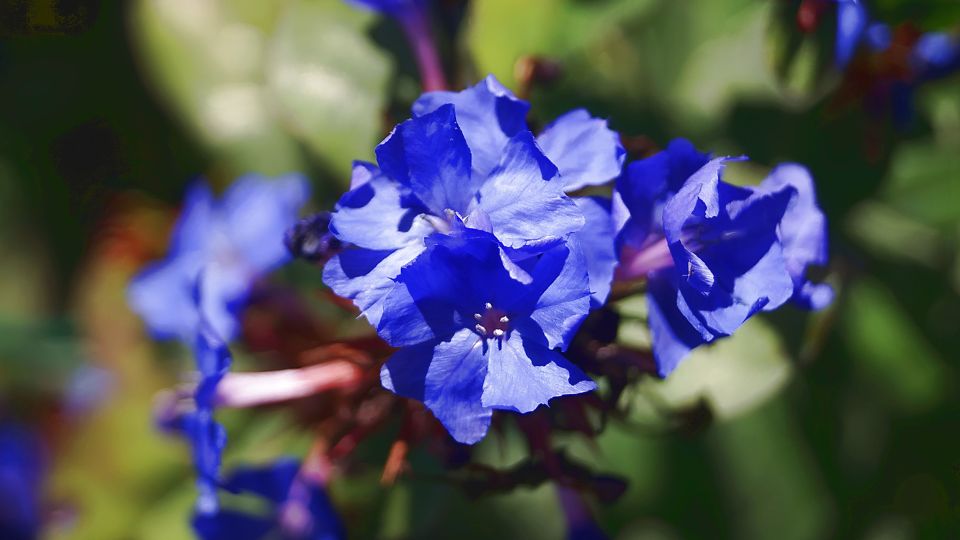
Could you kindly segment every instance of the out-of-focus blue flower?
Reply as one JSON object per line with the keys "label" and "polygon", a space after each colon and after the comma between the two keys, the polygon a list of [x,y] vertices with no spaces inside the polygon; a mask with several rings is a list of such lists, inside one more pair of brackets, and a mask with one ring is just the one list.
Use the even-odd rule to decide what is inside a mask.
{"label": "out-of-focus blue flower", "polygon": [[835,44],[835,59],[837,66],[841,69],[845,67],[853,57],[866,29],[869,18],[866,8],[862,0],[836,0],[837,6],[837,34]]}
{"label": "out-of-focus blue flower", "polygon": [[353,299],[373,325],[379,325],[382,311],[381,299],[395,286],[394,280],[403,266],[416,258],[425,248],[424,237],[435,232],[457,235],[466,228],[491,232],[503,246],[501,257],[515,278],[529,280],[523,271],[511,262],[511,257],[524,258],[564,243],[569,236],[583,227],[585,219],[577,204],[563,193],[562,186],[554,180],[558,170],[540,151],[529,131],[519,131],[498,149],[498,162],[491,169],[474,167],[473,154],[457,122],[453,105],[448,105],[400,124],[376,150],[380,169],[370,165],[357,165],[355,187],[342,197],[331,220],[330,230],[342,241],[360,248],[347,250],[330,260],[324,271],[324,280],[338,295]]}
{"label": "out-of-focus blue flower", "polygon": [[281,538],[293,540],[338,540],[346,537],[339,519],[324,489],[298,474],[300,464],[294,459],[282,459],[268,466],[243,468],[234,471],[221,482],[220,488],[234,494],[251,495],[266,503],[264,511],[257,513],[221,508],[212,513],[196,513],[192,525],[202,540],[259,540],[267,538]]}
{"label": "out-of-focus blue flower", "polygon": [[[134,279],[128,291],[128,299],[132,309],[143,318],[152,334],[158,338],[179,338],[188,342],[193,339],[202,318],[206,319],[218,335],[229,341],[238,331],[237,312],[245,301],[253,280],[288,260],[290,256],[283,244],[284,232],[297,221],[297,212],[309,196],[308,183],[298,175],[269,180],[254,175],[238,179],[219,200],[215,200],[208,186],[202,183],[195,184],[187,193],[182,214],[174,230],[170,251],[166,259],[152,265]],[[198,283],[205,290],[201,298],[197,293]]]}
{"label": "out-of-focus blue flower", "polygon": [[864,35],[865,42],[872,52],[881,52],[887,50],[892,42],[892,32],[888,25],[881,23],[871,23],[868,27]]}
{"label": "out-of-focus blue flower", "polygon": [[423,401],[457,441],[471,445],[486,434],[494,408],[526,413],[558,396],[577,394],[592,390],[597,386],[553,348],[565,349],[590,307],[590,292],[583,253],[561,244],[523,262],[531,280],[525,284],[514,278],[504,265],[497,239],[483,231],[466,231],[461,236],[431,235],[427,252],[402,270],[397,281],[403,285],[392,290],[385,299],[381,333],[392,345],[402,347],[381,370],[382,386],[400,395]]}
{"label": "out-of-focus blue flower", "polygon": [[960,36],[941,32],[923,34],[914,45],[912,59],[913,66],[921,80],[927,80],[936,79],[954,73],[960,69]]}
{"label": "out-of-focus blue flower", "polygon": [[0,537],[11,540],[31,540],[39,536],[41,527],[40,508],[40,496],[44,471],[43,448],[39,439],[35,434],[15,424],[5,422],[0,424]]}
{"label": "out-of-focus blue flower", "polygon": [[732,333],[757,311],[774,309],[793,297],[808,305],[821,305],[829,300],[829,291],[805,281],[806,266],[826,262],[825,222],[813,196],[812,182],[805,170],[796,166],[781,166],[758,188],[737,187],[720,180],[726,158],[710,159],[708,155],[697,152],[689,142],[677,139],[664,152],[629,165],[616,187],[614,215],[619,228],[620,272],[623,279],[647,278],[649,321],[653,342],[653,351],[661,376],[667,376],[693,348]]}

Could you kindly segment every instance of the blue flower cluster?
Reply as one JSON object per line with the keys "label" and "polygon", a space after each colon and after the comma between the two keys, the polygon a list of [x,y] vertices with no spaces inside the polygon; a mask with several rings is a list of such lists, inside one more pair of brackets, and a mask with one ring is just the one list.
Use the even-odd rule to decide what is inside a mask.
{"label": "blue flower cluster", "polygon": [[[524,122],[529,107],[491,77],[464,92],[428,92],[413,105],[413,118],[397,126],[376,150],[378,164],[356,163],[350,191],[341,198],[329,221],[330,232],[347,247],[325,265],[324,280],[338,295],[352,299],[383,339],[399,349],[381,370],[382,385],[395,393],[424,402],[458,442],[473,443],[485,436],[494,409],[526,413],[556,397],[591,391],[596,385],[561,355],[588,312],[606,302],[614,278],[647,282],[654,355],[661,375],[666,377],[694,347],[731,334],[753,314],[778,307],[791,299],[810,309],[829,304],[833,291],[806,279],[807,266],[826,264],[826,223],[815,200],[811,175],[799,165],[782,165],[757,187],[737,187],[721,180],[726,158],[712,159],[680,139],[661,153],[623,168],[625,154],[616,133],[581,109],[564,115],[536,137]],[[569,192],[617,179],[613,198],[568,196]]]}
{"label": "blue flower cluster", "polygon": [[529,107],[491,77],[464,91],[427,93],[413,105],[413,118],[397,126],[376,149],[378,164],[357,163],[350,190],[339,200],[329,228],[340,241],[352,246],[327,262],[323,279],[337,294],[352,299],[387,342],[401,348],[382,370],[383,385],[399,394],[422,400],[459,442],[472,443],[485,436],[493,408],[527,412],[557,396],[582,393],[595,388],[594,383],[553,349],[564,350],[592,305],[602,303],[608,296],[615,263],[608,204],[592,199],[573,199],[565,193],[587,186],[605,183],[618,176],[625,156],[617,135],[602,121],[580,110],[564,115],[535,138],[524,122]]}
{"label": "blue flower cluster", "polygon": [[807,266],[825,265],[827,257],[826,221],[815,200],[813,181],[807,169],[795,164],[780,165],[757,187],[740,187],[722,181],[723,166],[732,158],[710,158],[683,139],[672,142],[664,152],[630,164],[617,182],[614,195],[614,216],[618,231],[617,241],[621,256],[620,275],[626,279],[647,278],[648,286],[649,323],[653,341],[653,350],[660,375],[667,376],[694,347],[731,334],[756,312],[773,310],[791,299],[804,307],[816,309],[826,306],[833,298],[830,286],[810,282],[806,277]]}
{"label": "blue flower cluster", "polygon": [[[219,383],[229,371],[232,359],[226,343],[239,333],[239,314],[255,281],[291,258],[284,244],[284,235],[296,222],[298,212],[309,196],[309,186],[303,177],[291,176],[275,179],[249,176],[237,179],[218,201],[206,184],[198,183],[188,191],[183,210],[174,230],[170,251],[166,259],[149,267],[134,279],[128,291],[129,304],[143,319],[154,338],[178,338],[192,348],[199,377],[193,395],[193,409],[162,421],[166,427],[184,435],[191,443],[198,490],[194,524],[199,536],[209,540],[227,538],[262,538],[277,526],[277,516],[250,516],[221,509],[218,494],[220,490],[252,492],[280,504],[278,475],[285,477],[288,488],[292,482],[289,463],[278,463],[275,470],[263,472],[244,471],[225,481],[220,480],[221,456],[227,440],[226,430],[214,418]],[[317,502],[313,521],[321,528],[337,522],[330,519],[329,504]],[[303,538],[334,538],[324,533]]]}

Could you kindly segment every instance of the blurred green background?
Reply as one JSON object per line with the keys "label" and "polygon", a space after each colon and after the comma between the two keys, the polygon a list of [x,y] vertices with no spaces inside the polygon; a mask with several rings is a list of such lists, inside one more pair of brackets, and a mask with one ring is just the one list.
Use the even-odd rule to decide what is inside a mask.
{"label": "blurred green background", "polygon": [[[730,174],[749,182],[782,160],[802,162],[812,169],[830,223],[832,260],[827,276],[840,293],[833,307],[812,316],[789,309],[750,322],[737,337],[699,352],[669,382],[638,385],[627,397],[639,425],[611,425],[593,446],[575,437],[559,439],[572,456],[630,481],[626,494],[612,506],[594,505],[597,520],[612,538],[870,539],[955,538],[960,534],[960,395],[957,391],[960,337],[960,76],[925,85],[916,95],[916,119],[905,129],[894,129],[888,116],[866,113],[859,102],[834,99],[842,76],[829,68],[830,25],[797,43],[791,0],[447,0],[438,3],[439,39],[455,85],[462,86],[489,72],[516,90],[515,66],[521,56],[537,55],[560,63],[559,79],[533,88],[531,122],[540,126],[572,107],[585,107],[627,136],[645,136],[660,146],[679,135],[717,153],[744,153],[753,159]],[[193,491],[187,447],[153,429],[150,410],[155,393],[180,381],[189,361],[182,349],[150,343],[124,301],[125,283],[144,263],[161,255],[184,186],[201,174],[222,187],[239,173],[307,171],[315,185],[314,207],[329,208],[345,185],[352,159],[371,159],[374,147],[420,93],[415,66],[394,23],[333,0],[6,0],[0,8],[0,413],[38,427],[49,449],[44,504],[47,538],[186,539]],[[475,500],[424,475],[383,489],[377,484],[389,439],[385,435],[362,448],[360,462],[331,489],[353,538],[559,538],[565,529],[554,492],[548,485]],[[310,441],[281,412],[224,414],[231,435],[226,464],[305,452]],[[958,28],[960,1],[875,0],[872,15],[890,24],[909,22],[926,31]],[[652,408],[682,408],[704,402],[713,409],[714,422],[696,430],[639,429],[657,420]],[[505,466],[521,460],[523,444],[509,430],[501,440],[490,437],[478,447],[478,460]],[[320,279],[305,265],[287,275],[311,294]],[[645,341],[643,326],[627,315],[621,330],[623,341]],[[436,467],[427,453],[413,453],[413,469]],[[627,301],[624,314],[643,309]]]}

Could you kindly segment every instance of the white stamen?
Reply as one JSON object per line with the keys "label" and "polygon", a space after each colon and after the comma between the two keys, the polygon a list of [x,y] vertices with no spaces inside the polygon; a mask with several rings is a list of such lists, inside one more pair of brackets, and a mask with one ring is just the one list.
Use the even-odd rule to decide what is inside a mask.
{"label": "white stamen", "polygon": [[503,330],[498,328],[493,331],[493,335],[498,338],[503,336],[504,335],[504,331]]}
{"label": "white stamen", "polygon": [[487,310],[494,308],[492,307],[494,306],[490,303],[488,302],[484,305]]}
{"label": "white stamen", "polygon": [[477,313],[474,314],[474,319],[478,321],[480,321],[484,318],[483,317],[481,314]]}
{"label": "white stamen", "polygon": [[481,334],[486,334],[487,332],[486,328],[483,326],[479,324],[478,323],[475,327],[476,331]]}
{"label": "white stamen", "polygon": [[509,323],[509,318],[506,316],[502,316],[499,320],[500,323],[504,324]]}

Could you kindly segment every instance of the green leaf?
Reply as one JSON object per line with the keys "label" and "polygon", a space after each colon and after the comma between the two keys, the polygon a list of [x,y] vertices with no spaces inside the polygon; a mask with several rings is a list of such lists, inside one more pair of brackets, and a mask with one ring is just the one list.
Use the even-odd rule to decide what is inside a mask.
{"label": "green leaf", "polygon": [[279,22],[271,48],[267,74],[268,87],[281,119],[313,151],[346,177],[353,159],[372,158],[374,146],[381,136],[380,123],[390,71],[385,55],[373,47],[362,33],[368,19],[343,2],[323,2],[293,1],[285,10]]}
{"label": "green leaf", "polygon": [[656,4],[656,0],[612,0],[586,3],[573,0],[526,0],[519,2],[512,0],[488,0],[473,3],[467,36],[467,42],[481,75],[492,73],[505,84],[512,85],[515,62],[525,55],[545,55],[555,58],[563,58],[575,52],[589,47],[610,36],[622,22],[643,14]]}
{"label": "green leaf", "polygon": [[363,33],[372,16],[356,12],[341,2],[233,0],[139,0],[133,15],[133,35],[140,52],[141,62],[160,99],[166,100],[168,105],[233,175],[249,172],[277,174],[305,168],[303,144],[346,182],[353,158],[368,157],[378,137],[388,69],[382,53],[375,50]]}
{"label": "green leaf", "polygon": [[842,335],[846,338],[855,367],[861,376],[893,406],[904,412],[915,413],[930,410],[944,398],[949,388],[948,383],[952,379],[944,363],[917,326],[907,315],[890,292],[878,283],[868,280],[856,284],[850,291]]}

